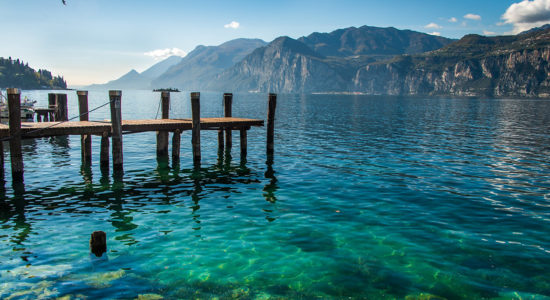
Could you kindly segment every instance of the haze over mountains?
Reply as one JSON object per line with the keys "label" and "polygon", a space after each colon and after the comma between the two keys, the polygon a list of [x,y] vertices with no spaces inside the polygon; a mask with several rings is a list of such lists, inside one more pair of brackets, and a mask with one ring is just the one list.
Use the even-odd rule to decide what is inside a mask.
{"label": "haze over mountains", "polygon": [[341,29],[328,33],[314,33],[296,40],[289,37],[280,37],[269,43],[256,39],[240,39],[229,41],[218,46],[198,46],[184,58],[172,57],[139,74],[133,70],[117,80],[93,87],[112,88],[152,88],[175,87],[186,90],[238,92],[317,93],[353,93],[403,95],[431,95],[550,97],[549,69],[550,29],[544,27],[514,36],[492,37],[469,35],[458,41],[446,38],[408,30],[363,26]]}

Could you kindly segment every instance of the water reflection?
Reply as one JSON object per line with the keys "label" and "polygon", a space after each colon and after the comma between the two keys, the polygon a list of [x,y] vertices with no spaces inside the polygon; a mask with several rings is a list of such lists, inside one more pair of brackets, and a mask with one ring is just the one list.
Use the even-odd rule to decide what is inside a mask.
{"label": "water reflection", "polygon": [[277,179],[275,175],[275,172],[273,168],[274,160],[272,155],[269,155],[267,159],[266,164],[267,169],[264,175],[266,179],[269,179],[269,182],[265,185],[263,190],[265,199],[269,202],[274,203],[277,201],[275,194],[278,188],[277,183]]}
{"label": "water reflection", "polygon": [[[45,210],[55,210],[55,214],[88,215],[97,214],[100,208],[110,212],[107,219],[116,233],[114,239],[128,246],[141,242],[134,235],[140,225],[135,220],[135,216],[164,205],[176,206],[182,204],[186,204],[191,210],[192,229],[197,232],[196,236],[200,237],[200,232],[203,228],[201,217],[201,200],[212,194],[219,193],[225,194],[240,193],[244,185],[261,184],[260,174],[248,168],[245,164],[233,165],[230,156],[223,153],[215,164],[201,169],[183,169],[177,164],[171,167],[165,159],[157,159],[157,169],[130,173],[125,179],[122,174],[110,176],[103,171],[98,183],[93,181],[93,171],[90,166],[81,166],[81,182],[60,187],[58,191],[29,187],[25,190],[24,183],[15,188],[12,196],[6,194],[6,189],[0,189],[0,219],[5,229],[10,228],[14,231],[9,234],[8,241],[18,249],[33,232],[32,221],[28,221],[28,216],[43,215]],[[268,192],[270,199],[275,199],[274,192],[277,187],[271,184]],[[274,174],[272,167],[268,167],[268,174]],[[272,183],[277,182],[273,175],[270,179]],[[158,211],[165,213],[166,206]],[[163,195],[158,197],[153,195]]]}

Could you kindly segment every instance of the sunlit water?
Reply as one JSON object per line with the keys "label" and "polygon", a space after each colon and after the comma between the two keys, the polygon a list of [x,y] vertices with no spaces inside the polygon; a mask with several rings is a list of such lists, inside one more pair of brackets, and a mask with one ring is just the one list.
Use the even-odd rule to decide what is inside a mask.
{"label": "sunlit water", "polygon": [[[6,164],[4,188],[0,192],[0,297],[5,299],[66,298],[229,298],[250,299],[305,298],[391,298],[426,299],[431,295],[447,298],[543,299],[550,295],[550,100],[435,99],[367,97],[363,96],[278,95],[274,164],[266,163],[265,128],[251,128],[248,137],[248,162],[240,162],[238,133],[234,133],[231,157],[217,154],[217,132],[202,132],[202,170],[193,172],[189,131],[182,134],[181,164],[177,165],[156,159],[155,133],[124,135],[124,174],[121,182],[99,170],[99,138],[93,137],[93,163],[90,169],[81,167],[79,136],[26,140],[24,144],[25,182],[23,191],[14,192],[9,165],[8,144],[4,145]],[[146,91],[122,91],[123,119],[156,118],[160,94]],[[234,96],[233,116],[266,119],[267,95],[245,94]],[[108,261],[91,258],[88,243],[91,231],[104,230],[108,238]],[[202,117],[222,116],[222,94],[201,94]],[[189,93],[172,93],[171,118],[190,118]],[[90,109],[107,102],[107,92],[90,92]],[[37,106],[47,105],[47,91],[22,93],[39,101]],[[69,92],[70,117],[78,114],[76,93]],[[107,106],[92,113],[91,120],[109,119]]]}

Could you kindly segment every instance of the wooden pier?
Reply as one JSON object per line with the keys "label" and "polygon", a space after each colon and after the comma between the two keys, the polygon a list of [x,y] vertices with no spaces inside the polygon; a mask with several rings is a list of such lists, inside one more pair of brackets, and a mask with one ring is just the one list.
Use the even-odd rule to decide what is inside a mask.
{"label": "wooden pier", "polygon": [[[67,96],[62,94],[50,94],[50,104],[57,102],[62,104],[63,108],[51,106],[46,111],[50,118],[39,120],[44,122],[21,122],[20,115],[20,91],[16,89],[8,89],[8,105],[10,113],[9,125],[0,124],[0,139],[9,141],[13,181],[22,182],[24,169],[21,148],[21,139],[71,135],[81,135],[82,163],[87,165],[91,164],[91,135],[101,136],[100,165],[104,168],[109,166],[109,136],[111,140],[111,147],[113,170],[118,171],[123,170],[123,141],[122,136],[126,134],[144,132],[157,132],[157,156],[168,156],[169,133],[172,133],[172,158],[174,162],[179,162],[181,133],[186,130],[192,130],[193,163],[195,167],[200,167],[201,156],[200,131],[205,130],[218,130],[218,137],[219,149],[230,150],[232,145],[231,136],[231,131],[240,131],[241,159],[246,160],[247,150],[247,131],[254,126],[260,127],[264,125],[264,120],[233,117],[231,111],[232,94],[224,93],[224,117],[214,118],[200,118],[200,93],[191,93],[192,119],[169,119],[170,92],[161,92],[162,119],[128,120],[121,120],[122,91],[109,91],[111,114],[111,121],[89,121],[88,114],[88,91],[77,91],[80,115],[80,121],[68,121],[66,104]],[[276,98],[276,94],[269,94],[268,100],[269,104],[267,140],[267,156],[273,155],[273,140],[274,114]],[[58,117],[58,122],[52,122],[50,114],[53,110]],[[1,162],[2,174],[4,167],[3,158]],[[3,146],[0,142],[0,149],[3,153]]]}

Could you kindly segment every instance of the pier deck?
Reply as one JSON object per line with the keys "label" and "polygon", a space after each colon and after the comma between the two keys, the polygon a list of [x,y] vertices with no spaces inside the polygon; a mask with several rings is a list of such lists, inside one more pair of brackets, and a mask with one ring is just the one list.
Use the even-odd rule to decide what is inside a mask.
{"label": "pier deck", "polygon": [[[223,94],[224,117],[200,118],[200,92],[191,92],[191,106],[192,118],[186,119],[169,119],[170,92],[161,92],[162,119],[122,120],[121,105],[122,92],[118,90],[109,91],[109,102],[91,110],[88,109],[88,91],[77,91],[80,121],[68,121],[67,94],[48,94],[49,108],[41,109],[37,115],[37,122],[21,122],[20,97],[20,90],[11,87],[8,91],[9,125],[0,124],[0,139],[9,141],[12,178],[14,183],[23,182],[24,165],[21,144],[22,139],[72,135],[81,135],[81,153],[83,166],[90,166],[92,162],[92,135],[101,136],[99,161],[103,172],[109,169],[109,161],[111,160],[114,174],[120,175],[123,170],[123,134],[146,132],[156,132],[157,144],[156,150],[158,158],[167,158],[168,154],[169,134],[172,133],[172,160],[175,164],[179,163],[180,155],[181,133],[187,130],[191,131],[191,137],[193,162],[194,168],[200,168],[201,154],[201,141],[200,131],[205,130],[216,130],[218,134],[218,152],[225,151],[230,152],[232,145],[232,131],[239,131],[241,162],[246,163],[247,149],[247,132],[251,127],[264,126],[264,120],[233,117],[231,111],[233,94],[227,92]],[[268,105],[267,134],[267,151],[268,158],[272,158],[273,152],[273,142],[274,114],[276,102],[276,94],[269,94]],[[89,121],[89,112],[110,104],[111,120],[95,121]],[[3,155],[0,155],[0,173],[3,174],[4,166]],[[109,145],[111,145],[112,159],[109,158]],[[3,153],[3,143],[0,143],[0,154]]]}
{"label": "pier deck", "polygon": [[[32,122],[23,122],[21,125],[21,132],[22,138],[34,138],[65,135],[84,135],[88,134],[95,135],[101,135],[105,132],[112,133],[112,124],[110,120],[104,121],[72,121],[60,123],[61,122],[42,122],[38,123]],[[122,132],[172,131],[178,130],[183,131],[192,129],[192,119],[148,119],[143,120],[122,120]],[[218,130],[222,128],[231,128],[237,130],[241,128],[248,128],[254,126],[263,126],[265,120],[229,117],[222,117],[218,118],[200,118],[201,130]],[[10,136],[9,126],[4,124],[0,124],[0,138],[6,137]]]}

